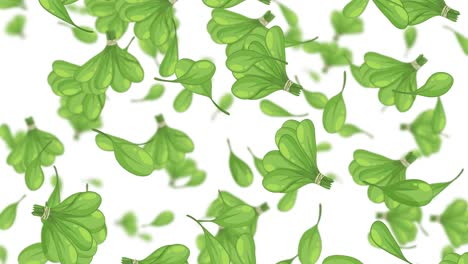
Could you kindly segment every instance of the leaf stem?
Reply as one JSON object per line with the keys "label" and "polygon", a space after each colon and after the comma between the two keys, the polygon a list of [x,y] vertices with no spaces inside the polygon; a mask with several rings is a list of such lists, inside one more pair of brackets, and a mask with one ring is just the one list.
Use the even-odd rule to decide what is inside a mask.
{"label": "leaf stem", "polygon": [[347,79],[347,75],[346,71],[344,71],[343,78],[343,84],[341,92],[342,94],[346,86]]}
{"label": "leaf stem", "polygon": [[227,115],[229,115],[231,114],[227,111],[223,109],[210,97],[210,99],[214,105],[215,105],[217,109]]}
{"label": "leaf stem", "polygon": [[318,219],[316,224],[318,227],[318,225],[320,222],[322,214],[322,206],[323,205],[319,204],[319,212]]}

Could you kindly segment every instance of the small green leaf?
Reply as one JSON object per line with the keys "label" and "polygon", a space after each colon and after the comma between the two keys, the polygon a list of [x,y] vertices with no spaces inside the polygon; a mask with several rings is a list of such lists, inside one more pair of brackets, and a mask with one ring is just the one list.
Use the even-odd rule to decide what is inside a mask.
{"label": "small green leaf", "polygon": [[72,28],[72,32],[75,37],[75,38],[84,43],[89,44],[96,43],[98,38],[98,35],[92,28],[85,26],[80,27],[86,30],[86,31],[81,30],[80,28],[75,28],[77,27]]}
{"label": "small green leaf", "polygon": [[408,51],[409,50],[414,46],[414,45],[416,41],[417,35],[417,31],[415,27],[409,27],[404,31],[404,35],[405,43]]}
{"label": "small green leaf", "polygon": [[380,221],[377,221],[372,224],[370,232],[370,238],[373,243],[378,247],[385,251],[406,262],[410,263],[405,257],[401,251],[400,247],[394,238],[385,224]]}
{"label": "small green leaf", "polygon": [[233,153],[231,145],[229,140],[227,140],[230,152],[229,161],[229,166],[231,174],[234,180],[239,186],[243,187],[247,187],[251,185],[253,181],[253,173],[249,166],[242,160],[236,155]]}
{"label": "small green leaf", "polygon": [[0,245],[0,263],[2,264],[6,264],[7,258],[8,256],[6,248]]}
{"label": "small green leaf", "polygon": [[351,18],[358,17],[363,13],[366,8],[368,4],[369,0],[352,0],[344,7],[343,12],[344,15]]}
{"label": "small green leaf", "polygon": [[322,93],[318,92],[312,92],[305,90],[303,90],[304,96],[306,100],[309,104],[311,106],[314,108],[319,109],[324,109],[328,101],[328,99],[326,95]]}
{"label": "small green leaf", "polygon": [[278,203],[278,207],[277,205],[279,211],[286,212],[290,211],[294,206],[296,201],[297,195],[297,190],[285,194],[280,200]]}
{"label": "small green leaf", "polygon": [[43,8],[51,14],[64,21],[84,31],[89,32],[93,32],[83,28],[82,28],[75,24],[69,15],[69,14],[63,2],[62,1],[50,0],[39,0],[39,2]]}
{"label": "small green leaf", "polygon": [[192,102],[193,94],[192,92],[186,89],[183,89],[176,97],[173,103],[173,108],[179,113],[187,111],[189,107],[190,107]]}
{"label": "small green leaf", "polygon": [[6,230],[10,228],[14,223],[16,218],[17,212],[17,208],[19,204],[25,197],[24,195],[21,199],[16,202],[9,205],[0,212],[0,230]]}
{"label": "small green leaf", "polygon": [[441,100],[440,97],[439,97],[434,111],[432,123],[432,130],[436,133],[441,134],[444,129],[446,125],[446,116],[444,108]]}
{"label": "small green leaf", "polygon": [[332,256],[328,256],[328,257],[324,259],[322,264],[362,264],[362,262],[352,257],[339,255],[334,255]]}
{"label": "small green leaf", "polygon": [[343,93],[346,83],[346,71],[344,75],[343,87],[340,93],[329,100],[326,105],[323,112],[323,118],[322,118],[324,129],[329,133],[335,133],[341,130],[341,129],[345,123],[346,119],[346,107],[345,102],[343,97]]}
{"label": "small green leaf", "polygon": [[364,134],[368,136],[369,138],[373,138],[373,136],[369,133],[361,129],[355,125],[351,124],[344,124],[340,131],[338,132],[340,136],[347,138],[357,134]]}
{"label": "small green leaf", "polygon": [[157,215],[156,218],[148,225],[150,226],[159,227],[168,225],[173,222],[174,218],[174,215],[172,211],[164,211]]}
{"label": "small green leaf", "polygon": [[132,236],[132,237],[136,235],[137,235],[138,230],[137,217],[134,212],[128,212],[126,213],[125,213],[117,223],[117,224],[123,228],[127,235]]}
{"label": "small green leaf", "polygon": [[273,117],[302,117],[308,115],[306,114],[296,115],[292,114],[288,111],[282,107],[271,101],[267,99],[265,99],[260,101],[260,108],[262,112],[266,115]]}
{"label": "small green leaf", "polygon": [[48,258],[44,255],[43,250],[41,243],[36,243],[27,247],[21,251],[18,257],[18,264],[44,264],[48,262]]}
{"label": "small green leaf", "polygon": [[298,254],[299,259],[302,264],[315,264],[319,258],[322,250],[322,242],[318,226],[320,222],[321,218],[322,211],[322,207],[320,204],[319,209],[319,214],[318,219],[316,225],[305,232],[302,236],[299,243]]}
{"label": "small green leaf", "polygon": [[17,15],[11,19],[7,24],[6,29],[6,33],[13,36],[19,36],[23,38],[24,38],[24,28],[26,21],[26,17],[22,15]]}

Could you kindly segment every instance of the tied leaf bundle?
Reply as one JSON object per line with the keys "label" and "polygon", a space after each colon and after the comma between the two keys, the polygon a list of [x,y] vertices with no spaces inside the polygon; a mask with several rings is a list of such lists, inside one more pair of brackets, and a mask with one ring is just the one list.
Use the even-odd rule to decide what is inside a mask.
{"label": "tied leaf bundle", "polygon": [[373,52],[368,52],[364,57],[365,63],[359,67],[351,64],[351,70],[354,77],[363,87],[372,88],[379,88],[379,92],[378,96],[381,103],[387,106],[395,105],[400,112],[406,112],[412,107],[417,95],[432,97],[438,97],[449,91],[453,84],[453,78],[447,73],[441,72],[433,73],[423,86],[418,89],[417,78],[416,78],[420,68],[427,63],[427,59],[422,55],[412,62],[407,63]]}
{"label": "tied leaf bundle", "polygon": [[223,109],[213,100],[212,95],[212,79],[216,71],[216,67],[214,63],[208,60],[204,60],[194,61],[190,59],[182,59],[177,62],[175,69],[176,80],[167,80],[156,77],[153,79],[163,82],[175,83],[179,83],[187,90],[193,93],[201,95],[209,98],[214,105],[222,112],[228,115],[230,114],[227,111]]}
{"label": "tied leaf bundle", "polygon": [[398,205],[389,197],[385,196],[384,192],[379,188],[374,185],[385,186],[397,183],[405,180],[407,168],[417,159],[417,155],[411,151],[402,158],[403,159],[394,160],[378,154],[360,149],[354,152],[353,159],[349,166],[349,171],[356,183],[364,186],[369,184],[368,193],[368,197],[372,202],[377,203],[385,202],[389,208],[394,208]]}
{"label": "tied leaf bundle", "polygon": [[[255,244],[253,237],[256,231],[259,216],[269,209],[268,205],[265,203],[258,207],[251,206],[229,192],[220,191],[217,199],[213,201],[208,210],[207,217],[212,217],[218,225],[223,226],[213,238],[214,238],[225,251],[233,263],[256,263],[250,261],[255,260]],[[213,260],[210,251],[213,247],[210,241],[205,234],[205,245],[200,248],[200,254],[198,260],[202,263],[206,263],[202,261]]]}
{"label": "tied leaf bundle", "polygon": [[[246,0],[203,0],[204,4],[212,8],[224,8],[224,9],[233,7],[240,4]],[[271,1],[272,0],[256,0],[266,5],[269,5]]]}
{"label": "tied leaf bundle", "polygon": [[214,42],[221,44],[232,44],[248,36],[252,32],[258,30],[259,31],[265,28],[275,17],[270,11],[266,12],[263,16],[257,19],[249,18],[237,13],[222,9],[214,9],[212,12],[212,17],[208,24],[207,28]]}
{"label": "tied leaf bundle", "polygon": [[54,162],[56,157],[64,153],[64,146],[57,137],[50,133],[41,130],[37,128],[32,117],[30,117],[25,120],[28,127],[25,137],[13,147],[7,159],[8,164],[14,167],[15,171],[19,173],[25,173],[25,182],[27,187],[31,190],[36,190],[40,188],[44,181],[44,174],[41,166],[51,166]]}
{"label": "tied leaf bundle", "polygon": [[121,93],[126,92],[130,87],[132,83],[138,83],[142,81],[144,77],[144,71],[137,59],[133,55],[128,52],[129,45],[124,49],[120,48],[117,43],[116,33],[113,31],[109,31],[106,33],[107,37],[107,44],[103,51],[98,54],[85,63],[75,74],[74,77],[77,81],[87,83],[95,89],[101,90],[105,89],[110,85],[114,91]]}
{"label": "tied leaf bundle", "polygon": [[174,163],[178,163],[183,161],[187,153],[193,152],[194,148],[193,142],[188,135],[181,131],[170,127],[167,125],[163,115],[161,114],[155,117],[158,127],[156,132],[144,146],[144,150],[153,158],[154,169],[163,169],[169,162]]}
{"label": "tied leaf bundle", "polygon": [[[205,181],[206,177],[206,172],[202,170],[198,169],[195,161],[191,159],[187,158],[182,161],[174,162],[169,161],[166,166],[166,171],[168,172],[170,179],[169,185],[174,188],[195,187],[201,185]],[[181,181],[186,183],[183,184],[177,183]]]}
{"label": "tied leaf bundle", "polygon": [[267,190],[273,192],[288,193],[298,189],[305,185],[314,183],[330,190],[333,179],[324,175],[319,171],[317,163],[317,149],[315,135],[315,128],[313,122],[306,119],[301,122],[290,120],[286,121],[276,133],[275,139],[278,150],[274,150],[267,153],[263,159],[263,164],[265,169],[268,173],[263,179],[263,185]]}
{"label": "tied leaf bundle", "polygon": [[233,53],[229,54],[226,62],[227,66],[232,72],[237,81],[232,85],[232,91],[235,96],[241,99],[245,99],[256,100],[267,96],[276,91],[283,90],[292,94],[298,96],[302,90],[302,86],[291,81],[286,72],[285,38],[280,27],[275,26],[268,30],[264,39],[250,39],[243,45],[242,49]]}
{"label": "tied leaf bundle", "polygon": [[463,245],[468,244],[468,205],[465,199],[457,199],[448,205],[441,215],[432,215],[430,219],[432,222],[436,222],[441,224],[450,242],[453,247],[459,247]]}
{"label": "tied leaf bundle", "polygon": [[400,129],[404,131],[409,131],[412,135],[415,140],[418,147],[421,152],[423,156],[429,156],[435,153],[439,152],[442,142],[441,133],[445,126],[445,114],[440,100],[435,110],[427,110],[418,115],[412,123],[408,124],[401,124]]}
{"label": "tied leaf bundle", "polygon": [[80,70],[80,66],[64,61],[55,61],[52,65],[53,70],[48,77],[48,82],[53,91],[56,95],[61,97],[61,102],[63,106],[63,111],[67,111],[68,115],[66,116],[77,115],[83,117],[90,122],[92,122],[98,119],[104,107],[106,99],[105,93],[107,87],[101,88],[96,87],[87,82],[80,82],[75,79],[76,73]]}
{"label": "tied leaf bundle", "polygon": [[188,259],[190,255],[190,251],[185,245],[177,244],[167,245],[159,248],[152,253],[147,257],[145,259],[139,260],[123,257],[121,261],[122,264],[155,264],[157,263],[184,264],[188,263]]}
{"label": "tied leaf bundle", "polygon": [[122,8],[125,3],[125,0],[84,0],[87,12],[90,15],[96,17],[95,25],[97,30],[102,33],[113,32],[115,35],[115,39],[119,39],[123,36],[126,31],[128,27],[129,22],[122,16],[120,14]]}
{"label": "tied leaf bundle", "polygon": [[134,33],[139,40],[148,41],[159,50],[165,54],[164,58],[161,63],[159,70],[160,75],[167,77],[175,73],[177,63],[179,59],[178,50],[177,25],[175,15],[174,5],[178,0],[147,0],[143,1],[139,0],[125,0],[120,12],[128,21],[135,22]]}
{"label": "tied leaf bundle", "polygon": [[38,205],[34,205],[32,214],[41,218],[42,225],[41,236],[41,241],[42,251],[47,260],[66,264],[81,263],[90,263],[97,251],[97,246],[106,240],[107,232],[104,215],[99,209],[101,202],[101,196],[95,192],[89,191],[76,193],[61,201],[60,196],[60,182],[57,178],[57,183],[45,206]]}
{"label": "tied leaf bundle", "polygon": [[[390,227],[398,242],[402,245],[406,244],[415,240],[418,232],[418,225],[421,226],[422,216],[422,212],[421,208],[417,207],[413,207],[404,205],[401,205],[396,208],[392,209],[387,212],[383,213],[377,213],[377,218],[386,220],[389,223]],[[425,232],[424,230],[421,231]]]}
{"label": "tied leaf bundle", "polygon": [[444,0],[400,0],[408,15],[409,25],[416,25],[424,22],[433,17],[440,16],[445,18],[453,22],[456,22],[460,13],[460,12],[447,6]]}

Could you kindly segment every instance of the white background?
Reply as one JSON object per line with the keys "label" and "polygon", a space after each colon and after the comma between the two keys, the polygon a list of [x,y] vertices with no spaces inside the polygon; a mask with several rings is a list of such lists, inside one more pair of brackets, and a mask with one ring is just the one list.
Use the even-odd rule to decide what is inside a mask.
{"label": "white background", "polygon": [[[322,259],[328,255],[339,254],[354,256],[365,263],[400,264],[398,259],[368,244],[367,235],[377,211],[385,210],[385,206],[373,204],[367,199],[366,188],[355,185],[347,169],[355,149],[364,148],[396,159],[417,146],[410,134],[399,130],[400,123],[412,121],[419,112],[435,107],[436,99],[418,98],[409,113],[399,113],[392,107],[382,113],[376,90],[363,89],[350,77],[344,94],[348,110],[348,122],[356,124],[375,135],[373,141],[363,135],[347,139],[325,133],[321,125],[321,112],[310,108],[303,98],[280,92],[268,97],[294,113],[307,113],[316,124],[318,141],[332,141],[333,151],[319,155],[319,167],[325,173],[336,173],[339,178],[330,191],[311,185],[301,188],[295,208],[288,213],[277,212],[276,205],[281,195],[267,192],[261,185],[261,178],[257,173],[252,187],[242,189],[234,183],[228,169],[228,149],[225,138],[230,138],[235,152],[253,166],[247,147],[251,147],[259,157],[274,148],[274,134],[286,119],[267,117],[259,111],[258,101],[235,100],[230,117],[219,115],[215,122],[209,121],[214,107],[205,97],[195,96],[192,107],[185,114],[176,113],[172,107],[173,98],[182,89],[178,84],[166,85],[166,92],[162,100],[137,104],[129,101],[145,95],[158,71],[154,63],[133,44],[130,50],[141,62],[145,70],[145,81],[134,85],[126,94],[118,94],[109,89],[109,98],[103,111],[104,131],[137,142],[145,142],[156,130],[154,115],[164,113],[168,125],[186,131],[196,144],[192,156],[208,174],[207,181],[199,188],[176,190],[168,187],[168,176],[161,170],[148,177],[139,177],[129,174],[118,165],[112,153],[102,151],[95,146],[93,133],[84,134],[79,141],[73,141],[73,132],[67,121],[56,115],[60,99],[53,94],[46,81],[53,61],[59,59],[81,64],[102,50],[106,39],[102,34],[97,45],[87,45],[76,41],[68,28],[57,24],[58,20],[40,8],[38,1],[28,1],[26,11],[18,10],[0,11],[0,23],[2,27],[16,13],[25,13],[28,18],[24,40],[0,34],[0,123],[8,123],[14,131],[25,128],[24,117],[34,116],[37,126],[58,136],[65,145],[65,154],[57,159],[56,165],[64,183],[63,197],[85,189],[85,179],[97,177],[103,179],[105,188],[97,190],[103,198],[102,210],[106,215],[109,234],[104,244],[100,245],[93,263],[120,263],[121,256],[142,259],[162,245],[181,242],[191,248],[190,263],[196,263],[195,237],[202,231],[186,214],[202,219],[210,202],[216,198],[218,190],[228,190],[253,205],[267,201],[272,209],[260,217],[256,239],[258,264],[269,264],[295,256],[301,234],[316,223],[319,202],[324,206],[320,227],[323,243]],[[468,4],[461,1],[449,1],[449,5],[461,11],[462,15],[456,24],[441,18],[435,18],[417,27],[419,35],[415,47],[406,59],[403,32],[393,27],[371,2],[364,15],[365,34],[343,37],[340,43],[353,51],[355,64],[361,64],[366,51],[375,51],[409,62],[422,53],[430,60],[419,72],[419,83],[423,83],[433,72],[446,71],[455,77],[455,86],[442,98],[448,117],[446,135],[440,153],[416,161],[408,171],[408,178],[418,178],[431,182],[449,181],[467,164],[468,129],[466,116],[468,112],[467,70],[468,62],[451,32],[443,29],[443,25],[450,25],[468,36],[466,12]],[[7,247],[10,255],[8,263],[16,263],[16,257],[23,248],[40,240],[41,221],[30,214],[34,203],[43,204],[52,190],[48,180],[39,191],[27,191],[23,178],[4,162],[0,166],[0,209],[26,194],[27,198],[19,205],[17,221],[10,230],[0,232],[0,244]],[[214,99],[229,91],[234,80],[225,67],[224,47],[212,42],[206,30],[211,11],[198,0],[181,0],[176,4],[177,16],[180,20],[179,41],[180,56],[194,59],[213,58],[218,67],[213,84]],[[439,214],[457,197],[466,197],[468,176],[466,174],[424,209],[424,225],[431,236],[418,235],[417,248],[403,251],[408,259],[419,264],[438,263],[442,247],[449,244],[441,226],[428,222],[429,214]],[[333,69],[316,84],[308,76],[309,70],[320,71],[323,66],[319,56],[288,49],[287,59],[290,77],[298,75],[306,89],[325,92],[330,97],[341,90],[343,68]],[[305,38],[319,36],[321,41],[331,41],[333,33],[329,18],[332,11],[343,7],[347,1],[296,1],[287,4],[298,13]],[[128,236],[115,223],[126,211],[134,211],[142,224],[150,222],[161,210],[172,209],[176,215],[176,221],[168,227],[148,230],[155,238],[150,244]],[[277,16],[272,24],[287,27],[275,3],[268,7],[251,0],[233,9],[251,17],[258,17],[270,8]],[[73,15],[78,24],[92,25],[93,19]],[[5,161],[8,153],[3,142],[0,146],[0,159]],[[119,43],[124,47],[133,33],[131,28]],[[50,166],[44,172],[49,178],[54,172]],[[217,227],[206,224],[214,233]]]}

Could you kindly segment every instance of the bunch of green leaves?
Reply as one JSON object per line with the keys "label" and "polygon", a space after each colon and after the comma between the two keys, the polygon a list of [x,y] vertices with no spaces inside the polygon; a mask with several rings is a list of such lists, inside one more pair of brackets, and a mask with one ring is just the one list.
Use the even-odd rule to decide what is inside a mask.
{"label": "bunch of green leaves", "polygon": [[264,168],[268,173],[263,179],[263,185],[268,191],[273,192],[288,193],[296,190],[308,184],[314,183],[330,190],[333,180],[324,175],[319,171],[317,163],[317,150],[314,125],[312,121],[306,119],[300,122],[293,120],[287,120],[276,133],[275,140],[278,150],[274,150],[269,152],[264,156],[263,161]]}
{"label": "bunch of green leaves", "polygon": [[41,166],[50,166],[54,163],[56,156],[62,155],[64,152],[64,147],[60,140],[52,134],[37,128],[32,117],[25,119],[28,129],[24,137],[22,137],[21,141],[15,144],[7,158],[7,163],[13,167],[17,173],[25,173],[25,182],[27,187],[31,190],[36,190],[40,188],[44,181],[44,174]]}
{"label": "bunch of green leaves", "polygon": [[442,131],[445,127],[446,121],[445,112],[442,105],[441,101],[439,100],[435,109],[433,110],[427,110],[418,115],[412,123],[408,124],[401,124],[400,128],[404,131],[408,131],[412,134],[421,153],[425,156],[429,156],[432,154],[436,153],[440,150],[442,141],[441,136]]}
{"label": "bunch of green leaves", "polygon": [[455,247],[459,247],[462,245],[468,244],[468,203],[463,199],[457,199],[448,205],[441,215],[432,215],[430,219],[433,222],[437,222],[441,224],[444,229],[446,234],[450,241],[451,245]]}
{"label": "bunch of green leaves", "polygon": [[[230,8],[236,6],[245,1],[246,0],[203,0],[204,4],[212,8],[225,8],[223,9]],[[272,0],[256,0],[264,4],[269,5],[271,1]]]}
{"label": "bunch of green leaves", "polygon": [[275,103],[274,102],[267,99],[264,99],[260,101],[260,109],[265,115],[273,117],[303,117],[308,115],[306,114],[293,114],[289,112],[289,111]]}
{"label": "bunch of green leaves", "polygon": [[[42,253],[50,262],[71,263],[90,263],[97,251],[97,247],[107,238],[107,229],[104,215],[99,209],[101,202],[101,196],[93,191],[78,192],[61,201],[60,188],[60,184],[57,184],[44,206],[38,205],[34,205],[32,214],[41,218],[42,225],[41,236],[41,243]],[[57,179],[57,183],[61,181]]]}
{"label": "bunch of green leaves", "polygon": [[[195,187],[201,185],[205,181],[206,177],[206,172],[198,168],[196,163],[193,159],[187,158],[182,161],[175,162],[169,161],[166,165],[166,170],[170,178],[169,185],[174,188]],[[181,181],[184,182],[183,184],[177,183]]]}
{"label": "bunch of green leaves", "polygon": [[444,256],[442,260],[439,264],[463,264],[468,262],[468,252],[463,253],[465,254],[460,255],[456,253],[451,253]]}
{"label": "bunch of green leaves", "polygon": [[89,29],[76,25],[74,21],[71,18],[68,12],[66,5],[72,4],[73,3],[77,1],[78,0],[53,1],[55,0],[39,0],[39,2],[44,9],[51,14],[63,21],[81,30],[90,32],[89,31]]}
{"label": "bunch of green leaves", "polygon": [[145,258],[141,260],[137,260],[123,257],[121,261],[122,264],[132,264],[136,263],[143,264],[156,264],[161,263],[180,264],[184,264],[188,263],[188,259],[190,255],[190,250],[186,246],[179,244],[174,244],[172,245],[167,245],[159,248],[153,252]]}
{"label": "bunch of green leaves", "polygon": [[396,208],[389,210],[388,212],[382,213],[381,212],[377,213],[377,219],[384,219],[389,223],[390,227],[398,242],[402,245],[406,244],[415,240],[418,232],[418,228],[421,224],[422,218],[422,212],[421,208],[417,207],[413,207],[404,205],[401,205]]}
{"label": "bunch of green leaves", "polygon": [[178,163],[184,161],[186,154],[193,152],[194,148],[193,142],[188,135],[181,131],[170,127],[167,124],[162,114],[155,116],[158,126],[158,128],[154,135],[145,143],[143,149],[152,157],[154,169],[161,169],[167,166],[168,163]]}
{"label": "bunch of green leaves", "polygon": [[411,151],[401,159],[391,159],[376,153],[365,150],[359,149],[354,152],[352,161],[349,166],[349,171],[356,183],[363,186],[369,186],[367,192],[369,200],[375,203],[380,203],[384,202],[390,208],[395,208],[398,204],[389,197],[385,195],[381,188],[376,186],[388,186],[405,180],[407,168],[417,159],[417,155]]}
{"label": "bunch of green leaves", "polygon": [[369,239],[372,244],[377,247],[398,258],[406,262],[412,264],[406,258],[403,254],[400,247],[393,236],[388,228],[383,222],[379,221],[375,221],[372,225],[370,230]]}
{"label": "bunch of green leaves", "polygon": [[322,122],[323,126],[328,133],[334,133],[338,132],[342,129],[345,124],[347,115],[346,106],[343,96],[343,92],[346,86],[346,72],[344,72],[344,76],[342,89],[339,93],[328,100],[323,110]]}
{"label": "bunch of green leaves", "polygon": [[[213,255],[213,251],[223,252],[223,250],[217,249],[216,242],[223,248],[232,263],[240,264],[245,263],[255,263],[255,244],[253,237],[256,231],[259,216],[269,209],[268,205],[265,203],[257,207],[249,205],[237,197],[230,193],[225,191],[220,191],[218,197],[211,204],[207,212],[207,217],[214,218],[217,222],[222,221],[218,225],[223,226],[213,238],[217,241],[214,242],[204,231],[204,242],[201,246],[198,258],[199,263],[214,263],[225,263],[214,261],[218,259]],[[226,223],[230,218],[230,223],[226,228]]]}
{"label": "bunch of green leaves", "polygon": [[214,9],[212,12],[212,17],[208,24],[207,28],[214,42],[221,44],[232,44],[248,36],[252,32],[259,28],[265,29],[265,28],[275,17],[270,11],[266,12],[263,16],[257,19],[250,18],[234,12],[223,9]]}
{"label": "bunch of green leaves", "polygon": [[251,42],[240,50],[229,55],[226,64],[237,80],[232,87],[232,91],[235,96],[241,99],[248,99],[253,100],[265,97],[276,91],[283,90],[297,96],[299,95],[302,88],[299,84],[293,83],[288,77],[286,71],[285,39],[281,28],[275,26],[268,30],[264,39],[251,40]]}
{"label": "bunch of green leaves", "polygon": [[79,115],[87,120],[91,123],[99,118],[105,104],[106,98],[105,94],[107,87],[98,88],[90,82],[80,82],[75,77],[80,70],[80,66],[64,61],[60,60],[54,62],[52,65],[52,71],[48,77],[48,82],[54,93],[61,98],[61,103],[64,113],[62,114],[68,116],[75,115]]}
{"label": "bunch of green leaves", "polygon": [[311,54],[318,54],[320,55],[324,65],[322,69],[322,73],[327,73],[330,68],[348,65],[349,61],[352,60],[352,52],[347,48],[341,47],[335,42],[329,42],[331,43],[314,41],[306,44],[303,47],[304,51]]}
{"label": "bunch of green leaves", "polygon": [[342,12],[338,11],[333,11],[332,15],[331,16],[331,22],[335,32],[334,41],[338,41],[339,40],[341,36],[345,35],[358,34],[363,32],[364,31],[364,27],[363,22],[360,18],[356,17],[346,17]]}
{"label": "bunch of green leaves", "polygon": [[457,40],[459,44],[462,49],[463,53],[466,55],[468,55],[468,38],[463,35],[459,32],[449,27],[444,27],[447,29],[453,32],[454,33]]}
{"label": "bunch of green leaves", "polygon": [[450,74],[443,72],[439,72],[432,74],[425,84],[418,89],[417,76],[419,69],[428,61],[422,54],[414,61],[407,63],[373,52],[365,53],[365,63],[359,67],[351,64],[351,70],[354,77],[363,87],[372,88],[379,88],[379,92],[378,96],[381,103],[387,106],[395,105],[400,112],[406,112],[411,108],[417,95],[429,97],[439,97],[449,91],[453,84],[453,79]]}
{"label": "bunch of green leaves", "polygon": [[284,260],[277,263],[280,264],[290,264],[295,260],[293,259],[299,258],[301,264],[316,264],[321,254],[322,248],[322,243],[321,236],[319,230],[319,224],[321,219],[322,211],[322,207],[320,203],[319,210],[318,219],[316,225],[304,232],[299,242],[298,251],[296,256],[290,259]]}
{"label": "bunch of green leaves", "polygon": [[23,38],[25,37],[24,32],[24,27],[26,23],[26,17],[23,15],[15,15],[7,24],[5,30],[8,35],[15,36],[19,36],[19,37]]}
{"label": "bunch of green leaves", "polygon": [[142,81],[144,77],[144,72],[138,60],[131,54],[128,51],[131,41],[125,49],[122,49],[117,43],[117,37],[115,31],[106,31],[107,39],[107,45],[101,52],[82,65],[74,75],[74,79],[82,83],[86,83],[93,89],[100,91],[107,89],[107,87],[111,86],[113,90],[120,93],[125,92],[129,89],[132,83],[138,83]]}
{"label": "bunch of green leaves", "polygon": [[155,80],[172,83],[179,83],[186,89],[193,93],[201,95],[209,98],[214,105],[221,111],[226,114],[229,115],[227,111],[223,109],[213,100],[212,95],[212,79],[216,71],[216,67],[214,63],[208,60],[204,60],[194,61],[190,59],[180,59],[175,66],[175,70],[176,80],[169,80],[161,79],[156,77]]}
{"label": "bunch of green leaves", "polygon": [[119,39],[123,36],[126,31],[128,27],[129,21],[127,21],[125,17],[121,15],[122,6],[127,2],[124,0],[85,0],[85,5],[89,15],[96,17],[95,27],[100,33],[114,32],[115,36],[115,39]]}
{"label": "bunch of green leaves", "polygon": [[234,180],[238,185],[242,187],[246,187],[250,186],[253,182],[253,173],[251,169],[247,163],[241,159],[233,152],[231,144],[229,138],[227,141],[230,153],[229,158],[229,168],[232,176]]}
{"label": "bunch of green leaves", "polygon": [[9,205],[1,211],[0,212],[0,230],[6,230],[12,227],[16,219],[18,204],[26,197],[24,196],[16,202],[13,203]]}
{"label": "bunch of green leaves", "polygon": [[[219,105],[221,109],[223,109],[227,111],[231,108],[234,102],[234,98],[232,94],[230,93],[225,93],[224,96],[223,94],[217,104]],[[214,120],[215,120],[217,115],[221,112],[217,109],[213,114],[211,119]]]}
{"label": "bunch of green leaves", "polygon": [[172,75],[176,70],[176,65],[179,59],[178,51],[177,24],[175,18],[175,14],[174,5],[177,1],[161,0],[148,0],[144,1],[138,0],[125,0],[120,12],[128,21],[135,22],[134,29],[135,36],[139,39],[144,41],[149,40],[154,47],[156,47],[165,54],[164,58],[161,63],[159,70],[160,75],[167,77]]}
{"label": "bunch of green leaves", "polygon": [[400,0],[403,6],[407,13],[408,17],[408,25],[416,25],[424,22],[431,18],[438,16],[441,16],[450,20],[456,22],[460,13],[460,12],[447,6],[444,0]]}

